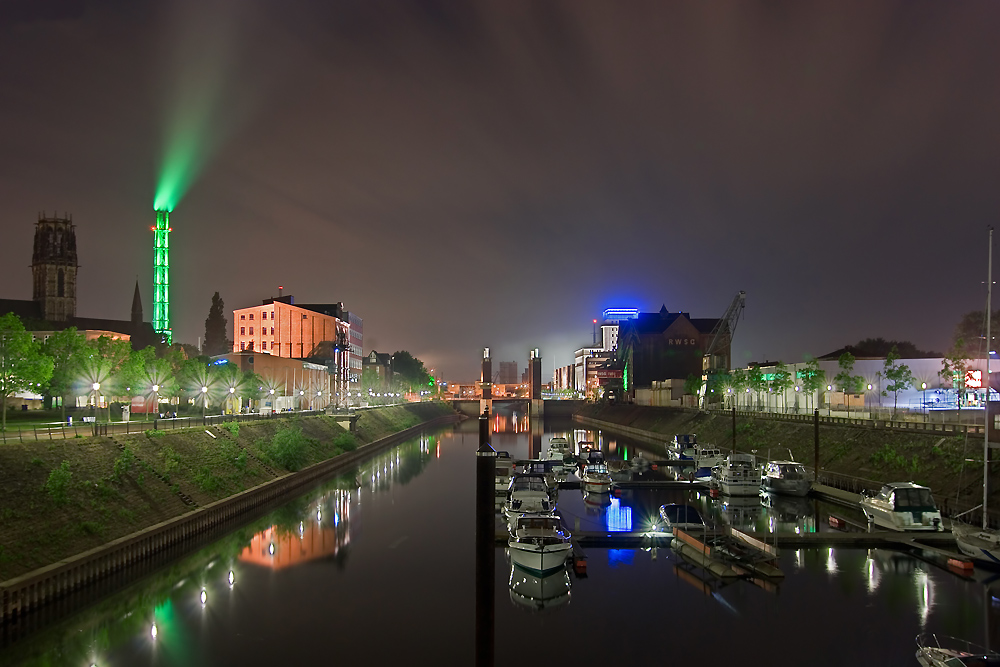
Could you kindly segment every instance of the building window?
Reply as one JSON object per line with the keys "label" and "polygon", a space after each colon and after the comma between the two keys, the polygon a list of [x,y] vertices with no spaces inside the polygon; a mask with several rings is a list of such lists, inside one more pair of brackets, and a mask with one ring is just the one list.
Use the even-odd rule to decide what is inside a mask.
{"label": "building window", "polygon": [[271,311],[270,315],[270,319],[273,320],[274,320],[274,311]]}
{"label": "building window", "polygon": [[245,342],[241,342],[240,345],[240,350],[243,351],[246,349],[246,344]]}
{"label": "building window", "polygon": [[241,327],[240,330],[240,335],[246,335],[245,327]]}
{"label": "building window", "polygon": [[241,314],[240,316],[240,320],[245,320],[245,314]]}
{"label": "building window", "polygon": [[267,348],[267,343],[266,341],[262,341],[261,345],[261,349],[264,350],[268,349]]}
{"label": "building window", "polygon": [[249,314],[249,318],[251,321],[254,320],[254,315],[255,314],[251,313]]}
{"label": "building window", "polygon": [[[251,337],[254,333],[254,330],[252,326],[250,327],[249,328],[249,334]],[[252,319],[252,314],[251,317]]]}
{"label": "building window", "polygon": [[271,327],[270,330],[270,335],[274,336],[274,327]]}

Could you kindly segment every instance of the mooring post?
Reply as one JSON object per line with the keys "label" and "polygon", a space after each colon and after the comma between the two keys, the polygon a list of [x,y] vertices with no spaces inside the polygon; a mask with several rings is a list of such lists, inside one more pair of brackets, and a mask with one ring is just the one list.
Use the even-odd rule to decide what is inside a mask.
{"label": "mooring post", "polygon": [[819,458],[819,410],[814,408],[814,482],[818,484]]}
{"label": "mooring post", "polygon": [[476,667],[492,667],[494,663],[495,587],[494,583],[495,569],[495,534],[494,501],[496,452],[489,442],[489,410],[487,406],[480,417],[479,426],[479,446],[477,452],[476,481]]}
{"label": "mooring post", "polygon": [[732,409],[732,453],[735,453],[736,449],[736,409],[734,406]]}

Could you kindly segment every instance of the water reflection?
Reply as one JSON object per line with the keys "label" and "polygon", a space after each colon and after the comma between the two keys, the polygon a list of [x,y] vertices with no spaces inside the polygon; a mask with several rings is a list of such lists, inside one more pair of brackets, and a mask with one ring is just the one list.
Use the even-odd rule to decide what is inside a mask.
{"label": "water reflection", "polygon": [[543,576],[531,573],[511,562],[509,566],[510,570],[508,581],[509,592],[511,601],[517,606],[529,608],[534,611],[540,611],[565,605],[570,602],[571,592],[571,582],[569,572],[565,566]]}
{"label": "water reflection", "polygon": [[[316,506],[315,514],[309,514],[300,521],[295,529],[291,530],[286,526],[273,525],[255,534],[238,558],[243,562],[278,570],[302,564],[321,558],[334,557],[350,543],[351,491],[335,490],[320,498]],[[331,520],[323,521],[324,509]]]}

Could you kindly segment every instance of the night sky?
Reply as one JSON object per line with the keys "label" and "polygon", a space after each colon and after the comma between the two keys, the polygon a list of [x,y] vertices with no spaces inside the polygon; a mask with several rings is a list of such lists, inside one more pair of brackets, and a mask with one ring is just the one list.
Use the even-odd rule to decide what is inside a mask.
{"label": "night sky", "polygon": [[473,380],[483,345],[493,348],[493,359],[526,362],[529,348],[541,347],[546,378],[592,338],[592,321],[606,307],[682,310],[696,317],[719,317],[739,289],[748,295],[734,345],[734,363],[768,359],[794,362],[869,337],[908,339],[925,349],[944,350],[962,313],[984,307],[988,229],[1000,210],[1000,2],[618,2],[497,0],[493,2],[252,0],[170,2],[2,0],[0,15],[0,298],[29,298],[32,227],[39,211],[73,213],[80,255],[78,315],[128,319],[135,278],[139,277],[147,320],[152,315],[152,203],[165,182],[174,190],[171,287],[175,341],[195,343],[203,331],[212,293],[219,290],[228,309],[258,304],[282,286],[300,302],[341,302],[364,318],[366,351],[407,349],[450,381]]}

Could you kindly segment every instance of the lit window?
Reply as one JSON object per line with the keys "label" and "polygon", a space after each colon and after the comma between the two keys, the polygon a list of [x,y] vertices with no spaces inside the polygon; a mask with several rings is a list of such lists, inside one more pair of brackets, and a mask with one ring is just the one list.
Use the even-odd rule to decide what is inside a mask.
{"label": "lit window", "polygon": [[249,314],[249,318],[251,321],[254,320],[254,315],[255,314],[251,313]]}
{"label": "lit window", "polygon": [[240,335],[246,335],[245,327],[241,327],[240,330]]}
{"label": "lit window", "polygon": [[[253,327],[249,327],[249,335],[251,335],[251,337],[254,333],[254,331]],[[251,318],[252,320],[252,316],[251,314]]]}
{"label": "lit window", "polygon": [[245,314],[241,314],[240,316],[240,320],[245,320]]}

